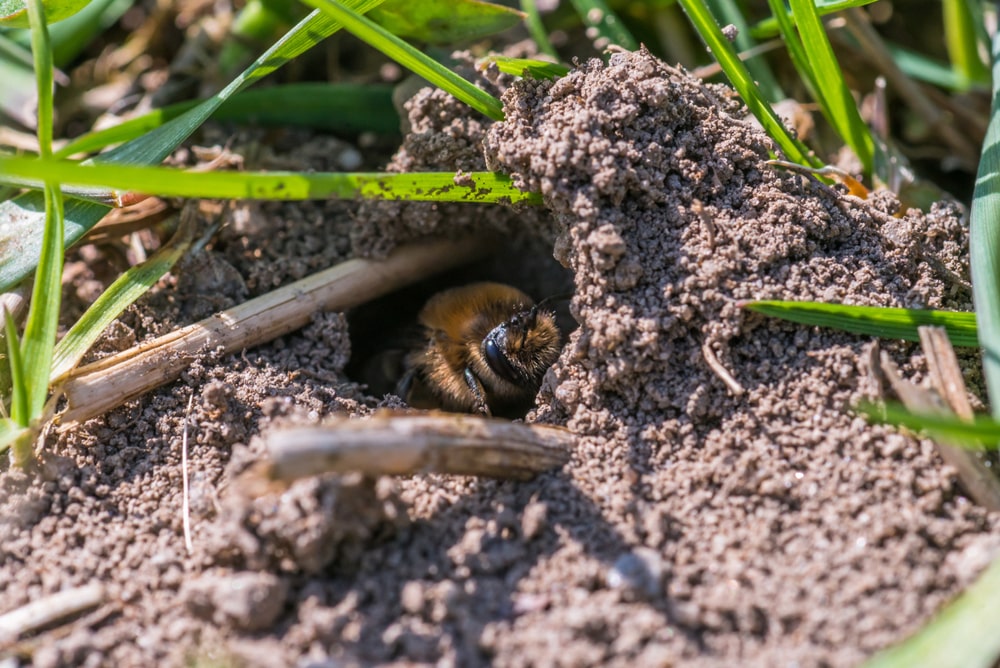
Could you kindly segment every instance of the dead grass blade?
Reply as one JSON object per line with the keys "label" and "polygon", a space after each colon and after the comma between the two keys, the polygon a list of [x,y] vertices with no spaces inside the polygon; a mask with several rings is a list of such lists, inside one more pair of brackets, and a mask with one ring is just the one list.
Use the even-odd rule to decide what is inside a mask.
{"label": "dead grass blade", "polygon": [[353,259],[134,348],[79,368],[69,376],[60,389],[69,403],[59,421],[65,425],[95,417],[126,401],[173,380],[196,358],[209,352],[237,352],[289,333],[309,323],[315,313],[325,310],[345,310],[450,267],[474,260],[486,252],[492,240],[488,235],[457,240],[433,240],[399,248],[384,261]]}
{"label": "dead grass blade", "polygon": [[371,418],[362,420],[345,418],[321,426],[273,432],[268,439],[270,460],[248,474],[249,492],[265,490],[252,480],[267,483],[287,483],[303,477],[334,472],[360,472],[368,476],[434,473],[528,480],[541,472],[562,466],[569,460],[574,437],[568,430],[556,426],[521,423],[476,416],[441,413],[406,413],[382,411]]}

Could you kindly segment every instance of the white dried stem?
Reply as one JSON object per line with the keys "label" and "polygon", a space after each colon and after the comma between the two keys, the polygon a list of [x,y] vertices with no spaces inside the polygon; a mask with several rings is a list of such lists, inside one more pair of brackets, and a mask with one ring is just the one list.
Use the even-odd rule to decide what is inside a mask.
{"label": "white dried stem", "polygon": [[105,600],[106,594],[103,584],[95,583],[51,594],[0,616],[0,642],[5,643],[14,641],[20,636],[102,604]]}
{"label": "white dried stem", "polygon": [[[971,420],[973,415],[957,360],[945,330],[939,327],[921,326],[918,330],[923,348],[928,361],[933,390],[925,389],[903,379],[895,365],[884,352],[881,356],[881,370],[894,390],[908,410],[917,413],[946,416],[956,414],[963,420]],[[1000,482],[976,451],[937,438],[933,440],[942,459],[956,470],[961,484],[974,501],[990,510],[1000,510]]]}
{"label": "white dried stem", "polygon": [[356,259],[345,262],[161,337],[78,369],[71,374],[61,389],[68,401],[68,406],[60,419],[64,425],[98,416],[126,401],[176,379],[193,360],[207,352],[227,353],[240,351],[289,333],[309,323],[316,312],[327,310],[339,311],[351,308],[432,274],[474,259],[484,253],[491,240],[488,236],[459,240],[432,240],[399,248],[383,261]]}

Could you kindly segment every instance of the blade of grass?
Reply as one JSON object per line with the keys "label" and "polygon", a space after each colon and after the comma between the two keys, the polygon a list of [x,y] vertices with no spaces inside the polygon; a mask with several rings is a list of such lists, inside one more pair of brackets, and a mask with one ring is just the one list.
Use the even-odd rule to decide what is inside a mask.
{"label": "blade of grass", "polygon": [[13,448],[13,460],[16,465],[22,465],[31,460],[31,447],[34,437],[34,430],[22,427],[11,418],[0,418],[0,453],[4,452],[9,448]]}
{"label": "blade of grass", "polygon": [[[0,172],[38,181],[48,178],[56,179],[63,183],[82,186],[72,191],[78,196],[89,195],[110,202],[121,196],[123,191],[142,191],[148,195],[234,199],[296,200],[337,198],[402,199],[413,201],[430,201],[540,204],[540,195],[517,190],[506,175],[490,172],[478,172],[467,175],[472,185],[456,185],[453,172],[383,173],[215,172],[195,172],[163,167],[99,164],[88,165],[66,161],[0,156]],[[88,189],[84,186],[103,186]]]}
{"label": "blade of grass", "polygon": [[[94,161],[106,163],[148,164],[160,162],[194,131],[227,99],[307,50],[341,28],[339,23],[316,11],[299,23],[219,93],[194,109],[155,130],[99,156]],[[36,193],[29,193],[14,199],[0,203],[0,291],[5,291],[31,273],[37,264],[42,243],[40,230],[44,227],[44,199]],[[65,206],[66,245],[72,244],[80,238],[108,212],[109,206],[71,199]],[[349,0],[349,5],[365,12],[378,4],[382,0]]]}
{"label": "blade of grass", "polygon": [[789,0],[807,58],[808,66],[814,70],[813,80],[817,86],[817,91],[829,112],[831,121],[841,137],[851,148],[862,163],[866,174],[871,174],[874,162],[874,142],[868,129],[861,117],[854,99],[847,85],[826,34],[824,26],[812,0]]}
{"label": "blade of grass", "polygon": [[[774,37],[782,33],[779,24],[779,14],[791,18],[791,11],[782,3],[782,11],[778,12],[772,10],[773,16],[760,21],[750,28],[750,33],[755,39],[763,41]],[[815,7],[821,17],[853,7],[859,7],[876,2],[878,0],[815,0]]]}
{"label": "blade of grass", "polygon": [[989,668],[996,665],[1000,652],[1000,635],[996,631],[996,621],[1000,616],[1000,560],[995,560],[961,596],[942,610],[933,621],[904,643],[882,652],[864,664],[864,668]]}
{"label": "blade of grass", "polygon": [[981,83],[989,81],[989,70],[980,58],[977,26],[968,0],[943,0],[942,7],[945,43],[953,69],[965,90],[975,82]]}
{"label": "blade of grass", "polygon": [[[28,416],[24,426],[41,415],[48,395],[48,376],[56,337],[61,299],[61,284],[63,257],[63,204],[62,195],[56,182],[46,180],[44,192],[46,214],[42,248],[21,349],[24,369],[23,381],[27,392]],[[38,86],[38,137],[40,153],[44,159],[52,155],[53,117],[53,60],[41,0],[28,0],[28,10],[32,35],[32,49]]]}
{"label": "blade of grass", "polygon": [[540,14],[537,8],[535,0],[521,0],[520,5],[522,10],[526,15],[526,22],[530,35],[537,45],[539,52],[546,54],[557,60],[559,59],[558,53],[548,38],[547,32],[541,18]]}
{"label": "blade of grass", "polygon": [[970,215],[970,265],[980,344],[984,352],[983,365],[993,416],[1000,418],[1000,283],[997,278],[1000,274],[1000,32],[993,37],[992,53],[993,65],[993,95],[988,129],[984,144],[974,191]]}
{"label": "blade of grass", "polygon": [[740,304],[743,308],[769,316],[807,325],[833,328],[857,334],[912,341],[919,341],[918,327],[924,325],[937,325],[945,328],[953,345],[973,348],[978,345],[975,313],[844,305],[813,302],[775,301],[762,300]]}
{"label": "blade of grass", "polygon": [[[737,35],[733,43],[737,51],[743,53],[752,52],[760,46],[752,36],[742,10],[735,0],[708,0],[709,6],[713,13],[721,22],[733,25],[737,30]],[[786,96],[766,60],[762,58],[751,58],[744,61],[748,70],[760,89],[763,96],[771,103],[776,103],[783,100]]]}
{"label": "blade of grass", "polygon": [[334,0],[302,0],[307,4],[320,10],[344,25],[345,29],[363,41],[432,84],[441,88],[479,112],[495,120],[503,120],[502,105],[498,99],[481,89],[365,17]]}
{"label": "blade of grass", "polygon": [[678,0],[693,25],[720,65],[734,87],[750,110],[760,122],[768,134],[778,145],[789,161],[819,167],[822,163],[815,156],[811,155],[803,144],[791,135],[781,120],[764,98],[730,42],[725,37],[703,0]]}
{"label": "blade of grass", "polygon": [[386,0],[381,6],[369,13],[370,19],[398,37],[414,39],[422,43],[436,45],[449,45],[459,42],[471,42],[518,25],[525,18],[518,10],[495,3],[478,0],[422,0],[418,3],[411,0]]}
{"label": "blade of grass", "polygon": [[8,363],[12,386],[10,411],[11,419],[18,425],[26,425],[30,420],[30,415],[24,368],[21,353],[19,340],[14,318],[5,308],[5,335],[8,359]]}
{"label": "blade of grass", "polygon": [[[284,126],[295,125],[320,129],[351,135],[367,131],[388,135],[399,131],[399,116],[391,104],[392,87],[367,84],[339,84],[308,82],[241,91],[221,105],[211,116],[212,120]],[[54,153],[61,158],[80,153],[92,153],[111,145],[133,139],[179,116],[205,101],[193,100],[157,109],[114,126],[82,135]]]}
{"label": "blade of grass", "polygon": [[571,0],[576,11],[584,23],[589,28],[597,31],[598,37],[606,40],[608,44],[613,44],[631,51],[638,49],[639,44],[620,19],[603,0]]}
{"label": "blade of grass", "polygon": [[537,79],[556,79],[564,76],[569,73],[569,68],[561,64],[531,59],[515,58],[496,55],[492,55],[481,59],[478,63],[495,63],[500,71],[515,76],[523,76],[527,75]]}
{"label": "blade of grass", "polygon": [[131,268],[114,281],[94,302],[70,329],[55,348],[50,378],[53,383],[76,367],[79,362],[105,329],[130,305],[141,296],[172,268],[190,247],[193,240],[191,224],[182,224],[174,238],[144,262]]}
{"label": "blade of grass", "polygon": [[37,103],[36,83],[32,67],[30,51],[6,39],[4,35],[0,33],[0,79],[3,83],[3,93],[0,97],[0,118],[6,117],[27,128],[33,128],[35,123],[34,109]]}
{"label": "blade of grass", "polygon": [[973,421],[967,421],[952,415],[937,415],[913,413],[900,404],[889,402],[884,405],[861,402],[857,407],[871,422],[907,428],[915,432],[925,432],[933,438],[944,440],[965,447],[996,449],[1000,440],[1000,422],[985,416],[976,417]]}

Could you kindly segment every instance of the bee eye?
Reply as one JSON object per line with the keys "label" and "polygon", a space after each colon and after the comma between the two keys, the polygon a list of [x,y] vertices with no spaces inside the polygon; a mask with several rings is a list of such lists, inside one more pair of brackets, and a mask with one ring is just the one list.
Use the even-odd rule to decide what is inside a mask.
{"label": "bee eye", "polygon": [[505,380],[512,383],[518,384],[524,381],[511,364],[498,340],[505,340],[506,333],[503,324],[491,331],[483,341],[482,350],[488,365],[492,371]]}

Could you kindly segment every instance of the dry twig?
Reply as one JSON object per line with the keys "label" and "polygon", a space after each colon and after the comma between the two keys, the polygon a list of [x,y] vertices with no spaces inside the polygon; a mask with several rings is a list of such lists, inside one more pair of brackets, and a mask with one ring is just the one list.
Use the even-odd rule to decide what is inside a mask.
{"label": "dry twig", "polygon": [[368,476],[436,473],[520,479],[529,479],[538,473],[561,466],[569,460],[573,435],[562,427],[520,423],[476,416],[442,413],[406,413],[383,411],[368,419],[342,418],[322,426],[273,432],[268,439],[270,459],[244,477],[243,489],[253,496],[268,491],[272,483],[287,483],[304,477],[326,473],[360,472]]}
{"label": "dry twig", "polygon": [[126,401],[177,378],[195,358],[208,352],[230,353],[260,344],[291,332],[309,323],[314,313],[324,310],[345,310],[435,273],[475,259],[487,250],[491,237],[477,237],[461,240],[433,240],[399,248],[384,261],[357,259],[348,261],[139,346],[77,369],[60,388],[70,404],[61,417],[63,425],[95,417]]}
{"label": "dry twig", "polygon": [[0,616],[0,643],[12,642],[20,636],[102,604],[105,600],[106,594],[104,586],[96,583],[54,593]]}
{"label": "dry twig", "polygon": [[[881,353],[880,370],[908,410],[929,415],[957,415],[964,420],[972,420],[973,414],[957,359],[945,329],[941,327],[921,326],[918,330],[929,368],[933,390],[925,389],[903,379],[895,365],[885,353]],[[982,459],[980,453],[963,446],[935,439],[934,442],[942,459],[956,469],[961,483],[968,493],[977,503],[990,510],[1000,510],[1000,482]]]}

